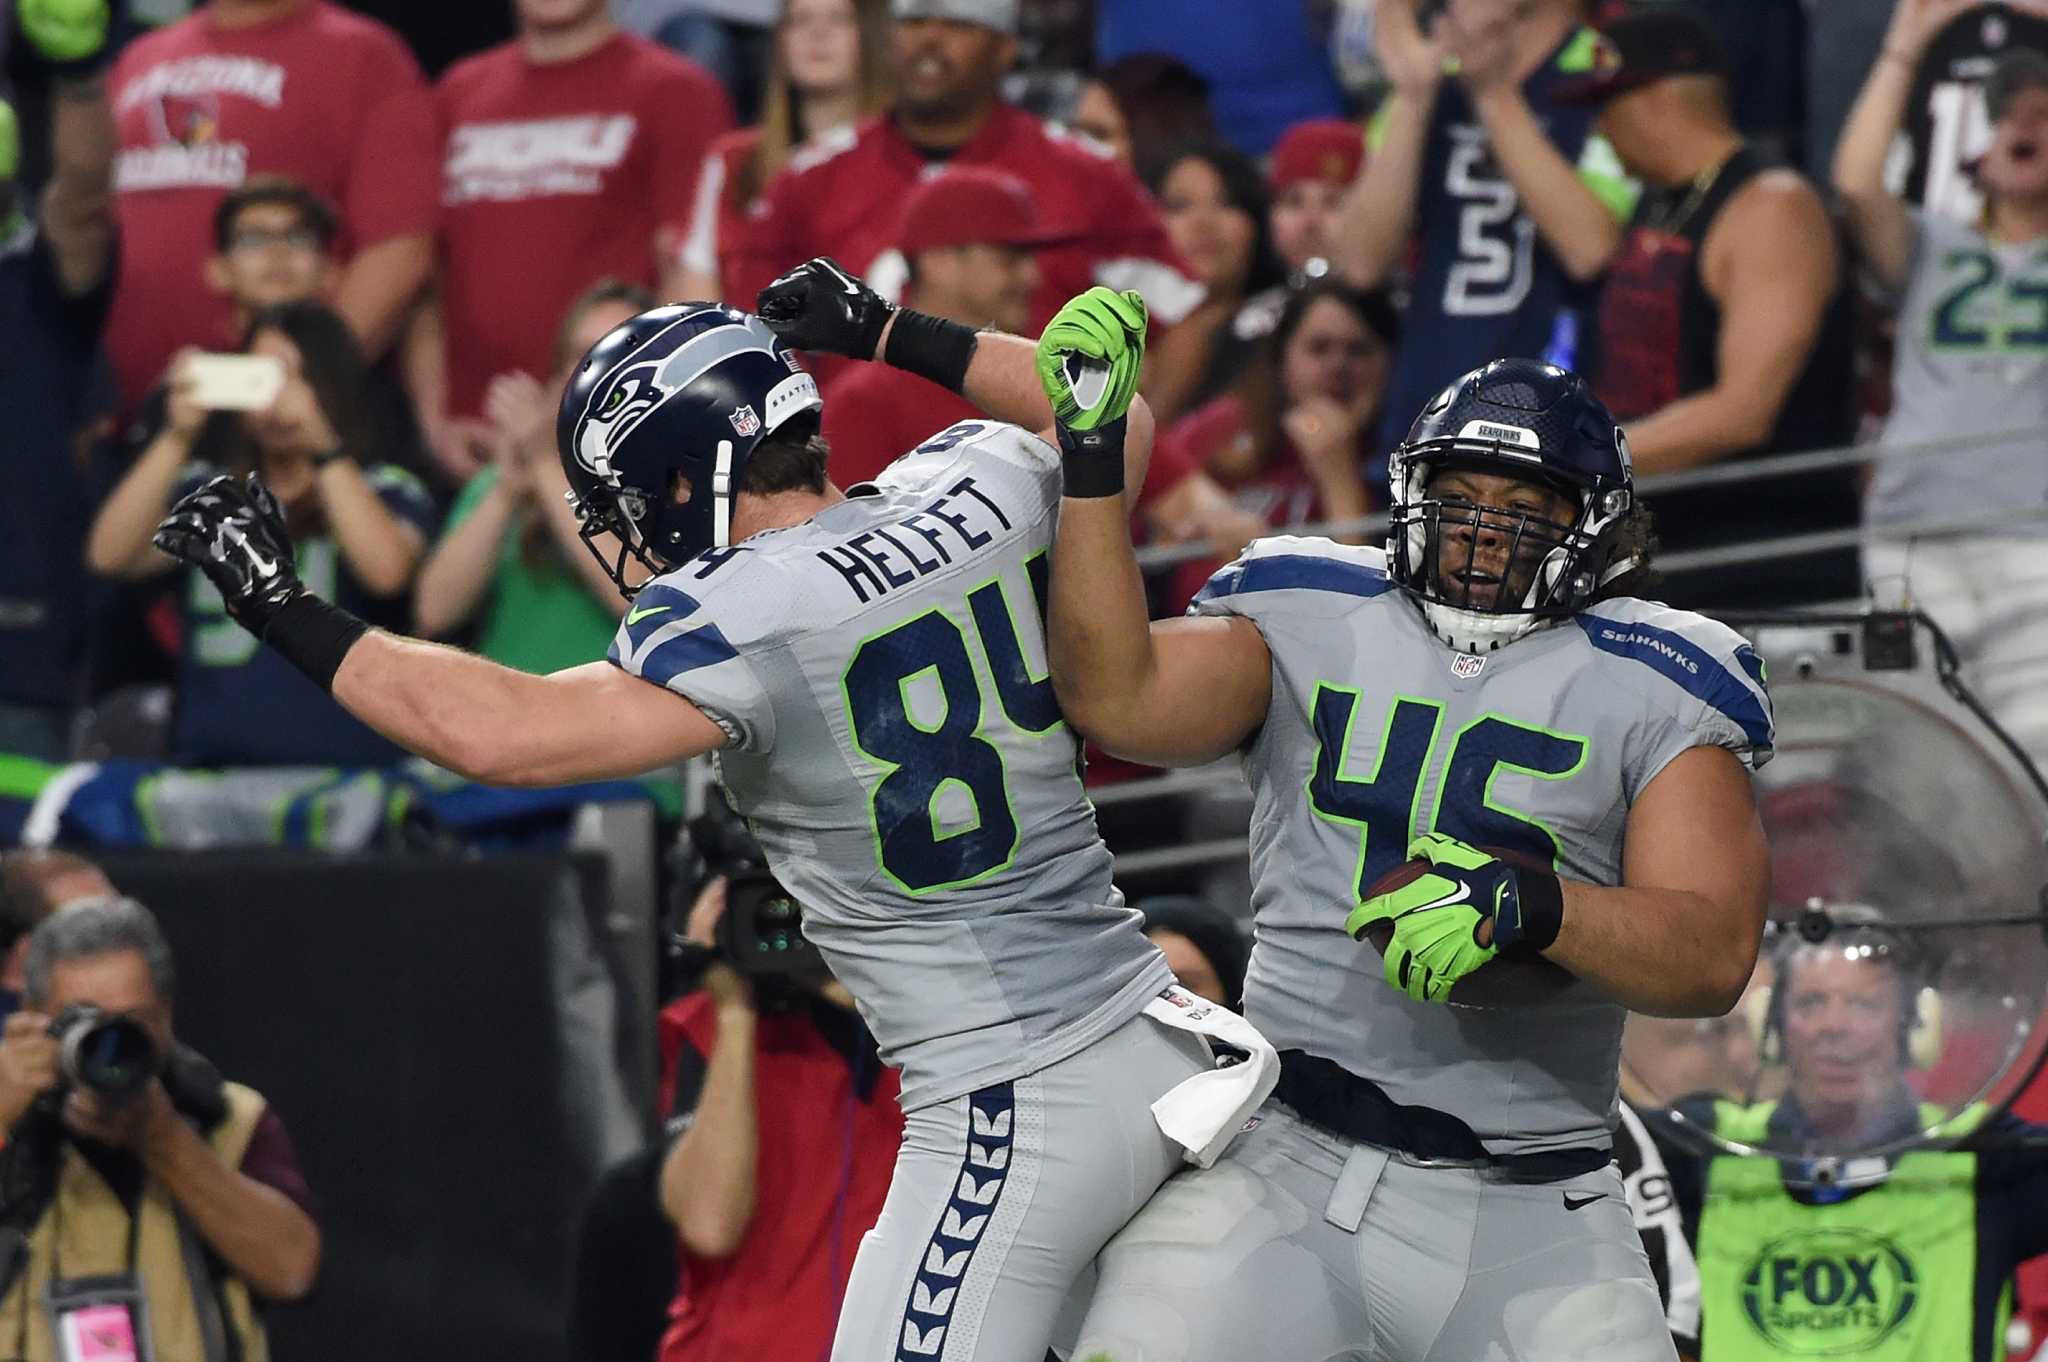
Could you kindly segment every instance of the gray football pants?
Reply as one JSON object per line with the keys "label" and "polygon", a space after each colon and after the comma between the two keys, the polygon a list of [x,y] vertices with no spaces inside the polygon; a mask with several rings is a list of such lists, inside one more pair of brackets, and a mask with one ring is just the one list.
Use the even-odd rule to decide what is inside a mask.
{"label": "gray football pants", "polygon": [[1103,1252],[1099,1284],[1081,1331],[1077,1362],[1670,1362],[1676,1353],[1618,1174],[1612,1166],[1550,1184],[1516,1184],[1471,1169],[1417,1166],[1385,1151],[1327,1135],[1271,1101],[1211,1170],[1188,1170],[1171,1181]]}
{"label": "gray football pants", "polygon": [[863,1240],[851,1273],[831,1354],[832,1362],[1043,1362],[1062,1306],[1095,1255],[1182,1163],[1182,1149],[1160,1133],[1149,1104],[1182,1081],[1214,1065],[1204,1041],[1140,1015],[1081,1052],[1032,1075],[909,1112],[890,1189],[876,1224]]}

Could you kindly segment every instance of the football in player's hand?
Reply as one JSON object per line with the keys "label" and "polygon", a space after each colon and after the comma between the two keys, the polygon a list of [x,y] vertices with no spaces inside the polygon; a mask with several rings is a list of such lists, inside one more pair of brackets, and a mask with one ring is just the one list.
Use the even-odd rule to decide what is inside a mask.
{"label": "football in player's hand", "polygon": [[[1556,998],[1575,980],[1573,975],[1546,959],[1494,959],[1453,985],[1445,1001],[1454,1006],[1477,1008],[1499,1008],[1527,1006]],[[1402,862],[1371,885],[1364,897],[1370,898],[1395,891],[1411,883],[1434,868],[1425,857]],[[1395,929],[1390,921],[1376,921],[1360,935],[1384,956]],[[1477,849],[1512,865],[1547,869],[1526,854],[1498,847],[1484,846]],[[1491,923],[1481,923],[1482,945],[1490,938]]]}

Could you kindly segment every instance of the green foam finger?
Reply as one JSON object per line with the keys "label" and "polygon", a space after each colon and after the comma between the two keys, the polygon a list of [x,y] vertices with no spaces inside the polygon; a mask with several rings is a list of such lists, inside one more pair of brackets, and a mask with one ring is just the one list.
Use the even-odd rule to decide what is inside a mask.
{"label": "green foam finger", "polygon": [[82,60],[100,51],[106,43],[110,18],[107,0],[20,0],[18,20],[23,32],[41,53],[51,60],[67,62]]}

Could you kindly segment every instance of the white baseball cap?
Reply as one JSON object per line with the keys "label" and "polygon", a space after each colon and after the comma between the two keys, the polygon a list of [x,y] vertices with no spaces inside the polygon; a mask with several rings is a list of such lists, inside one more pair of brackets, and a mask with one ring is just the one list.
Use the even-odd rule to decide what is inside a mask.
{"label": "white baseball cap", "polygon": [[940,19],[980,25],[1014,37],[1019,27],[1019,0],[893,0],[892,15],[896,20]]}

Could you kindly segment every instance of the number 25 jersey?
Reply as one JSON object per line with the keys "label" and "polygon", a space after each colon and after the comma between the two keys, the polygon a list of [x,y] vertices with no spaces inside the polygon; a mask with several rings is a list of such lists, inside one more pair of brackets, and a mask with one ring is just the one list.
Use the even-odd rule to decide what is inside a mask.
{"label": "number 25 jersey", "polygon": [[1769,758],[1774,732],[1760,659],[1734,632],[1701,616],[1630,598],[1610,599],[1481,657],[1454,652],[1432,634],[1415,600],[1387,577],[1383,551],[1286,536],[1258,541],[1197,595],[1190,613],[1247,617],[1258,627],[1273,659],[1270,711],[1242,758],[1253,797],[1251,849],[1256,938],[1245,989],[1245,1013],[1277,1048],[1306,1050],[1377,1084],[1397,1103],[1430,1107],[1459,1117],[1495,1154],[1605,1145],[1614,1119],[1623,1009],[1577,979],[1538,1003],[1487,1009],[1414,1001],[1385,982],[1377,950],[1346,935],[1343,921],[1368,888],[1404,861],[1410,837],[1429,830],[1537,859],[1567,878],[1608,887],[1622,882],[1624,826],[1636,797],[1669,762],[1693,746],[1722,745],[1753,769]]}
{"label": "number 25 jersey", "polygon": [[1031,1073],[1081,1050],[1138,1013],[1173,977],[1111,882],[1111,863],[1081,784],[1077,739],[1061,718],[1046,670],[1042,616],[1050,540],[1061,492],[1057,451],[1018,428],[980,420],[952,426],[888,468],[873,486],[797,525],[702,554],[640,590],[610,650],[614,664],[690,699],[728,732],[718,759],[725,787],[804,913],[804,930],[858,1001],[888,1063],[902,1066],[906,1110]]}

